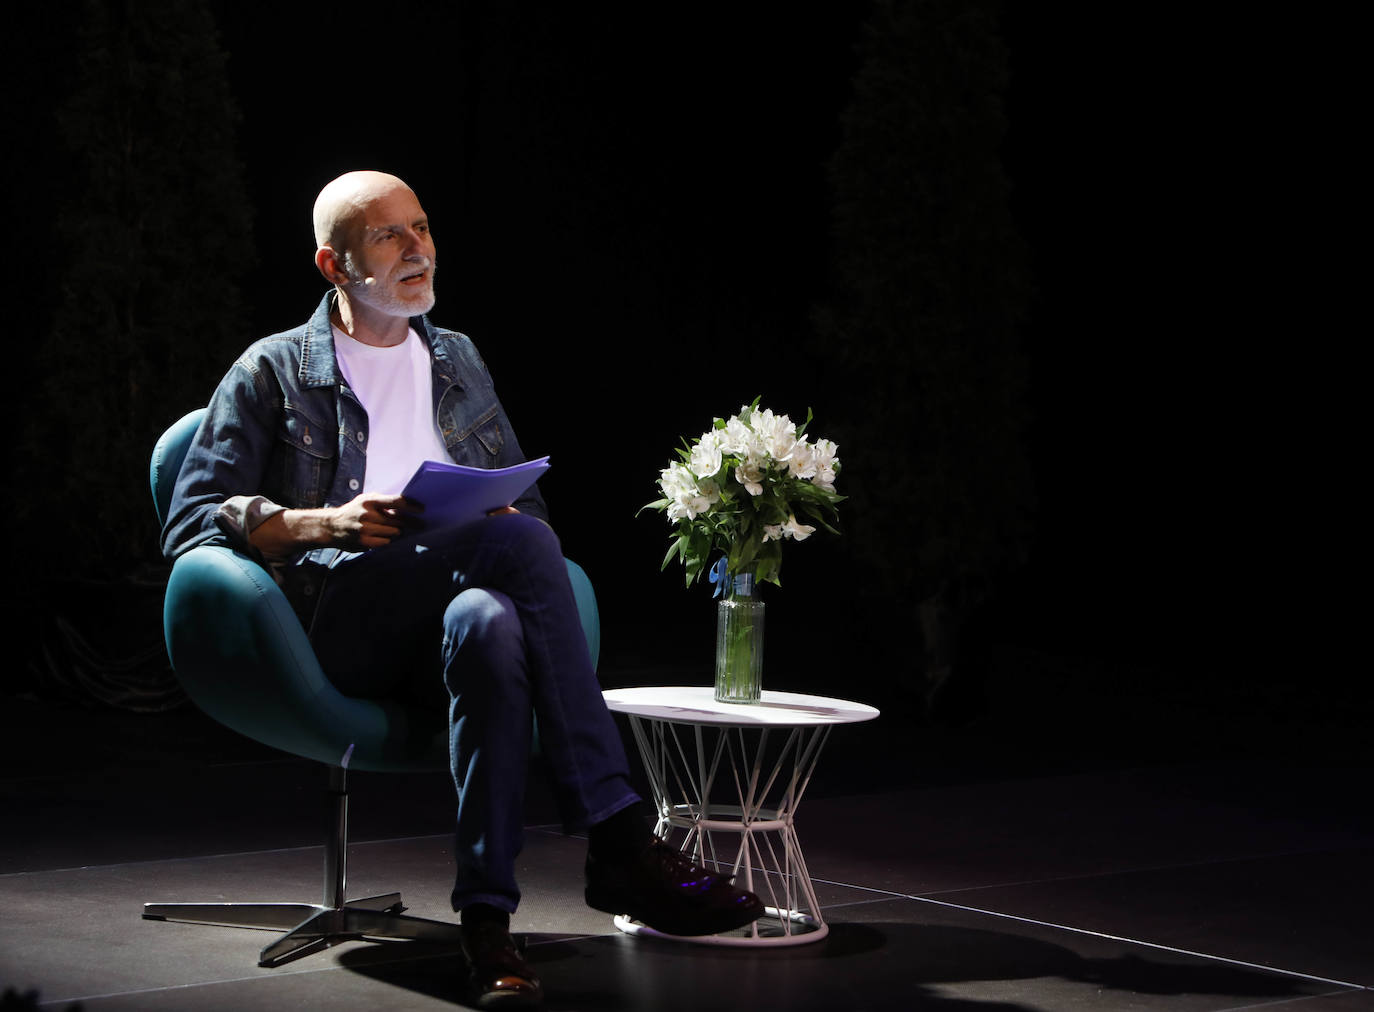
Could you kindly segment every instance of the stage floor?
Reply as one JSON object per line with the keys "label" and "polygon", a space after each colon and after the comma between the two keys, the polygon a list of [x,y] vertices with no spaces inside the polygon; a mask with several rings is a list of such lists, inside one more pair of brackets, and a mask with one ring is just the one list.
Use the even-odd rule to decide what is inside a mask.
{"label": "stage floor", "polygon": [[[581,901],[582,840],[562,835],[537,778],[528,801],[528,831],[520,878],[526,895],[516,918],[555,1010],[1069,1010],[1374,1009],[1373,842],[1364,769],[1269,759],[1218,760],[1021,776],[955,775],[906,783],[891,775],[864,781],[875,739],[840,730],[832,740],[829,772],[800,807],[797,826],[831,931],[822,942],[788,949],[742,951],[623,936]],[[266,932],[141,920],[144,901],[319,900],[324,812],[322,769],[234,738],[190,712],[115,719],[12,701],[5,724],[38,728],[23,762],[11,733],[1,785],[4,829],[0,841],[0,987],[36,994],[37,1007],[87,1010],[239,1009],[422,1010],[462,1006],[462,959],[452,949],[416,943],[347,943],[272,970],[255,965]],[[411,914],[448,920],[450,787],[443,775],[356,775],[353,779],[350,896],[399,890]]]}

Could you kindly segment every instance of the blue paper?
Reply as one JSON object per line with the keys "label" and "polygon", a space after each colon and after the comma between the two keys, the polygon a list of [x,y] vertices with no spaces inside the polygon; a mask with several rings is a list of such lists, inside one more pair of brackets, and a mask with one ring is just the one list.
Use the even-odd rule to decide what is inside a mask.
{"label": "blue paper", "polygon": [[428,460],[420,465],[401,493],[424,506],[424,510],[417,518],[423,530],[457,527],[480,520],[491,512],[513,504],[549,468],[548,456],[506,468],[485,469]]}

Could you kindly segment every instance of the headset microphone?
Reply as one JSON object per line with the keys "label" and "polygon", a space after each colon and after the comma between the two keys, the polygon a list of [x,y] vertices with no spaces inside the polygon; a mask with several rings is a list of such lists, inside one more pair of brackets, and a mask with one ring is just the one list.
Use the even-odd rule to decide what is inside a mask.
{"label": "headset microphone", "polygon": [[366,276],[363,282],[364,285],[369,286],[375,285],[376,281],[374,276]]}

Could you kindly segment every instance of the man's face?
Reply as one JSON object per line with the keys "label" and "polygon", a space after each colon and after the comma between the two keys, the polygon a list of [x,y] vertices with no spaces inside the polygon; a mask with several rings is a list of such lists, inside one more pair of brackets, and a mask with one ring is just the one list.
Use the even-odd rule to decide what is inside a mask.
{"label": "man's face", "polygon": [[372,197],[356,214],[350,223],[348,247],[343,254],[343,266],[353,283],[349,288],[349,297],[389,316],[411,317],[429,312],[434,303],[435,248],[426,215],[413,192],[400,184]]}

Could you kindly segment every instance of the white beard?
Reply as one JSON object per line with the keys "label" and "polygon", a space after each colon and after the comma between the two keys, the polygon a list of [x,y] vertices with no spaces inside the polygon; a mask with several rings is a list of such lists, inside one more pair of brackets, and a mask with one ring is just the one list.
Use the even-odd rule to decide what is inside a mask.
{"label": "white beard", "polygon": [[[363,274],[348,252],[344,254],[343,267],[350,280],[349,297],[390,316],[412,317],[428,313],[435,305],[434,280],[437,271],[437,261],[431,260],[424,264],[404,263],[395,270],[393,280]],[[428,267],[428,279],[422,287],[412,288],[400,285],[398,278],[412,272],[419,266]],[[367,283],[367,277],[375,277],[372,284]]]}

